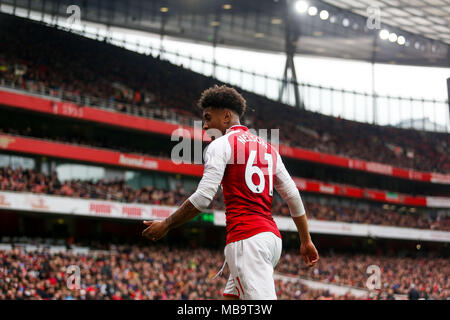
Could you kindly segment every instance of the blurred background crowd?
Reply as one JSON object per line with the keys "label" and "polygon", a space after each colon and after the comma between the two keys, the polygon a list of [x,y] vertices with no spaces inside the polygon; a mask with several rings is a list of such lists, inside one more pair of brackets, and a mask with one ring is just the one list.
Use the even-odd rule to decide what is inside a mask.
{"label": "blurred background crowd", "polygon": [[[51,253],[47,250],[26,252],[23,248],[16,247],[9,251],[0,250],[0,299],[45,299],[49,300],[94,299],[120,300],[129,299],[215,299],[220,298],[228,276],[227,268],[224,274],[214,278],[223,263],[223,252],[201,248],[175,248],[162,245],[142,247],[134,245],[111,245],[85,253],[74,253],[70,251]],[[325,253],[314,267],[308,268],[302,261],[298,253],[294,251],[286,251],[282,256],[275,271],[276,274],[296,276],[325,283],[343,285],[366,290],[367,266],[375,264],[381,268],[381,288],[362,297],[353,295],[349,292],[343,295],[333,293],[326,289],[312,289],[300,282],[280,280],[275,280],[278,299],[393,299],[396,294],[404,297],[428,299],[448,299],[450,295],[449,265],[447,259],[428,259],[428,257],[395,257]],[[72,265],[78,266],[80,270],[80,281],[78,289],[76,281],[67,278],[73,273],[67,269]]]}
{"label": "blurred background crowd", "polygon": [[[59,181],[56,171],[48,175],[33,170],[18,168],[14,170],[9,167],[2,167],[0,171],[0,191],[28,192],[88,199],[110,200],[131,203],[170,205],[174,206],[179,205],[190,196],[181,186],[171,190],[160,189],[150,186],[136,189],[128,185],[122,180],[105,181],[101,180],[95,182],[88,180],[78,180]],[[374,205],[370,205],[363,208],[357,206],[325,204],[315,201],[310,201],[303,199],[309,219],[392,226],[450,231],[450,217],[446,216],[412,213],[408,212],[402,213],[381,208]],[[287,205],[280,197],[275,195],[272,210],[273,215],[291,216]],[[219,191],[210,206],[210,209],[225,210],[222,192]]]}

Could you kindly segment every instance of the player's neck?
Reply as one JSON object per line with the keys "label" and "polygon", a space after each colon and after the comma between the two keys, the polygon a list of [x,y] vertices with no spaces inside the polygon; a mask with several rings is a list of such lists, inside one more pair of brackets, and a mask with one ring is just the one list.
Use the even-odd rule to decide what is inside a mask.
{"label": "player's neck", "polygon": [[236,121],[231,121],[227,129],[227,130],[234,126],[240,126],[241,124],[239,120],[234,120]]}

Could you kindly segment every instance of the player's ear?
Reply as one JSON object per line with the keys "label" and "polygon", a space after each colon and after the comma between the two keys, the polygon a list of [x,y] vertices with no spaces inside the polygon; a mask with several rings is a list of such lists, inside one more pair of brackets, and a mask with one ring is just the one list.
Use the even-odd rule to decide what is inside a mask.
{"label": "player's ear", "polygon": [[223,119],[225,124],[227,124],[231,121],[232,115],[230,110],[228,109],[224,109],[224,115]]}

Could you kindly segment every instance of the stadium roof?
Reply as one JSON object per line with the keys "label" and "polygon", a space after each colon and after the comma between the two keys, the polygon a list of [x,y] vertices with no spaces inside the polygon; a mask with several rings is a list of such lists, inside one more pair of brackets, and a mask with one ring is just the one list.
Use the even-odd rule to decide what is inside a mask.
{"label": "stadium roof", "polygon": [[[296,42],[296,53],[384,63],[412,65],[450,67],[450,0],[329,0],[321,1],[307,0],[305,6],[294,0],[132,0],[125,1],[112,0],[1,0],[0,3],[12,5],[62,16],[67,16],[67,6],[78,5],[81,10],[81,20],[151,32],[200,42],[274,52],[284,52],[286,47],[285,28],[289,25],[291,31],[299,36]],[[375,5],[379,5],[380,20],[370,18]]]}
{"label": "stadium roof", "polygon": [[325,2],[340,8],[354,12],[363,16],[368,16],[367,11],[367,7],[379,7],[382,20],[387,24],[406,31],[450,44],[450,0],[357,0],[322,0]]}

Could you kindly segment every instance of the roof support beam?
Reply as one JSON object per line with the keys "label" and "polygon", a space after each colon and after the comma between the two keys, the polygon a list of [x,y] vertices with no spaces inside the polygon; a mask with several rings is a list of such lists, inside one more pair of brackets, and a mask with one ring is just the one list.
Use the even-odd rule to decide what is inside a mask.
{"label": "roof support beam", "polygon": [[[293,89],[295,100],[295,104],[297,108],[305,109],[303,101],[301,99],[298,86],[297,76],[294,59],[297,46],[297,42],[301,34],[298,32],[298,28],[293,27],[291,8],[292,8],[292,0],[286,0],[285,13],[286,20],[285,29],[285,45],[286,61],[284,71],[282,85],[281,83],[279,94],[279,101],[281,101],[285,90],[289,95],[289,87],[291,86]],[[289,79],[289,77],[289,71],[291,75]]]}

